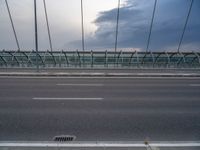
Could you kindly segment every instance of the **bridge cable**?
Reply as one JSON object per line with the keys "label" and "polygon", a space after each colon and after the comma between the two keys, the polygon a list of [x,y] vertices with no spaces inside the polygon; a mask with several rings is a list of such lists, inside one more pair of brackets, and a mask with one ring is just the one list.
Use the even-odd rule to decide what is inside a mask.
{"label": "bridge cable", "polygon": [[146,52],[150,51],[149,50],[149,47],[151,36],[153,24],[155,15],[156,8],[157,4],[157,0],[155,0],[154,4],[153,13],[152,15],[150,28],[147,42]]}
{"label": "bridge cable", "polygon": [[12,27],[15,38],[18,50],[19,51],[20,51],[20,47],[17,36],[15,28],[12,17],[8,3],[8,2],[9,1],[5,0],[6,5],[9,16]]}
{"label": "bridge cable", "polygon": [[34,0],[34,17],[35,31],[35,43],[36,57],[36,62],[37,72],[39,72],[39,63],[38,56],[39,58],[38,49],[38,31],[37,27],[38,29],[37,22],[37,4],[36,0]]}
{"label": "bridge cable", "polygon": [[84,18],[83,5],[83,0],[81,0],[81,24],[82,38],[82,44],[83,58],[83,65],[84,63],[84,59],[85,45],[84,32]]}
{"label": "bridge cable", "polygon": [[120,0],[118,0],[118,4],[117,13],[117,17],[116,22],[117,20],[116,25],[116,27],[115,36],[116,34],[115,39],[115,55],[114,56],[116,60],[117,45],[118,47],[117,43],[118,45],[118,34],[119,24],[119,20],[120,6]]}
{"label": "bridge cable", "polygon": [[188,13],[186,19],[183,29],[183,32],[182,32],[180,40],[177,51],[179,53],[180,52],[180,48],[182,43],[185,32],[188,22],[191,12],[194,0],[191,0],[191,1]]}
{"label": "bridge cable", "polygon": [[47,11],[46,2],[47,1],[43,0],[44,7],[45,13],[46,22],[47,26],[48,34],[50,47],[51,53],[53,51],[52,44],[51,36],[49,24]]}

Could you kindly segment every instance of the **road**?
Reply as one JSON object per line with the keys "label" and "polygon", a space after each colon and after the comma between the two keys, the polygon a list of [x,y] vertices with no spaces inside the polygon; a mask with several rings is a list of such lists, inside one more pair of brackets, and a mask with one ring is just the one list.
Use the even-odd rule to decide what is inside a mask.
{"label": "road", "polygon": [[66,134],[75,135],[77,141],[94,141],[98,140],[103,141],[133,141],[142,141],[146,140],[155,141],[185,141],[200,140],[200,78],[122,78],[108,78],[104,77],[88,78],[78,78],[34,77],[27,77],[23,78],[17,77],[0,77],[0,141],[48,141],[52,140],[54,136]]}

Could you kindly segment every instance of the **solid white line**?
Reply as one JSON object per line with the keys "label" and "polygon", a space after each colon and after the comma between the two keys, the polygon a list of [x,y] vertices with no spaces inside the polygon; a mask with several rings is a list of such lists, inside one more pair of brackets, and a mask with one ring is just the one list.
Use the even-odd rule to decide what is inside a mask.
{"label": "solid white line", "polygon": [[[107,147],[105,148],[114,147],[142,147],[144,148],[148,146],[146,145],[142,142],[134,143],[136,142],[122,142],[118,141],[120,142],[80,142],[64,143],[46,142],[20,142],[0,142],[0,147],[77,147],[78,148],[82,147],[86,148],[93,147]],[[199,141],[195,142],[189,141],[190,142],[187,141],[183,142],[153,142],[149,143],[149,146],[154,147],[192,147],[200,147],[200,143]]]}
{"label": "solid white line", "polygon": [[191,84],[188,86],[198,86],[196,87],[200,86],[200,84]]}
{"label": "solid white line", "polygon": [[62,98],[54,97],[56,98],[50,97],[35,97],[31,99],[36,100],[81,100],[79,101],[83,100],[87,101],[91,100],[92,102],[92,100],[99,101],[104,99],[102,98]]}
{"label": "solid white line", "polygon": [[62,86],[103,86],[105,84],[68,84],[60,83],[62,84],[59,83],[55,85]]}
{"label": "solid white line", "polygon": [[200,147],[200,143],[189,143],[185,142],[187,143],[150,143],[149,145],[152,147]]}

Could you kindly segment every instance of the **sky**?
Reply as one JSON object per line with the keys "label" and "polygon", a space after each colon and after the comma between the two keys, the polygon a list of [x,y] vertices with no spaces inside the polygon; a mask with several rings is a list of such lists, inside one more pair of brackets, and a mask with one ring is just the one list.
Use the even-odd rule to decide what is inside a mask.
{"label": "sky", "polygon": [[[116,20],[118,0],[83,0],[84,10],[85,45],[85,50],[113,50],[115,41]],[[143,51],[146,47],[153,9],[154,0],[121,0],[119,20],[118,49],[126,51],[133,50]],[[177,49],[180,38],[189,8],[191,0],[158,0],[150,43],[149,50],[154,51],[176,51]],[[72,50],[81,49],[81,23],[80,0],[46,0],[47,9],[52,38],[53,50]],[[20,46],[22,50],[30,50],[34,49],[34,21],[33,0],[8,0],[15,27],[19,41]],[[192,9],[180,51],[200,51],[200,21],[199,17],[200,11],[200,0],[194,0]],[[0,0],[0,49],[17,49],[8,14],[4,0]],[[45,19],[44,9],[42,0],[37,0],[38,3],[37,8],[38,20],[39,50],[45,50],[49,49],[48,34]]]}

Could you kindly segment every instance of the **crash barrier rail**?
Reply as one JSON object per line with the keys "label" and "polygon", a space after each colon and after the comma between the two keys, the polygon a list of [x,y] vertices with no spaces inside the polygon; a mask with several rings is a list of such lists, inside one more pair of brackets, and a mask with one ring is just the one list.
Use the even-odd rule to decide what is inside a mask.
{"label": "crash barrier rail", "polygon": [[78,51],[52,51],[54,52],[48,51],[39,51],[37,54],[36,51],[22,51],[2,50],[0,53],[0,68],[7,68],[18,67],[22,68],[24,67],[33,68],[38,65],[41,68],[100,68],[157,68],[200,68],[200,52],[146,52],[136,51],[130,52],[121,51],[117,52],[107,51]]}

